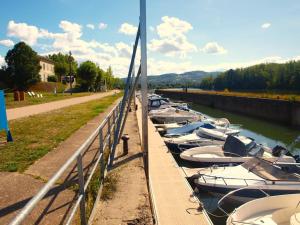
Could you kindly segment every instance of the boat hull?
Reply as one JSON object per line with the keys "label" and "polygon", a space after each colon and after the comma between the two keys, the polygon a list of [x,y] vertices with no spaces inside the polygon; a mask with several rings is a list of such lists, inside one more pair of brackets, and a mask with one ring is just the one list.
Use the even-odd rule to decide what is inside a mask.
{"label": "boat hull", "polygon": [[[239,191],[231,195],[226,198],[226,201],[233,201],[236,203],[244,203],[250,201],[254,199],[265,197],[266,195],[261,192],[260,190],[262,190],[271,196],[281,195],[288,194],[295,194],[300,193],[300,187],[297,188],[299,189],[276,188],[274,184],[273,188],[272,185],[270,185],[263,187],[264,186],[249,188]],[[218,197],[222,197],[228,193],[232,191],[236,190],[241,187],[224,187],[202,184],[195,182],[198,189],[202,191],[208,192]]]}

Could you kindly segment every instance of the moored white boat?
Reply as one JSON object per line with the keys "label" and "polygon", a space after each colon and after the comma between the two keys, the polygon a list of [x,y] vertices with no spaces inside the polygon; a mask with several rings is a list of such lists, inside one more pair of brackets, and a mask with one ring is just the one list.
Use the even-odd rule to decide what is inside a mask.
{"label": "moored white boat", "polygon": [[229,225],[284,225],[300,225],[300,205],[299,207],[300,199],[300,193],[296,194],[292,194],[273,196],[266,197],[254,200],[244,204],[235,210],[228,218],[226,224]]}
{"label": "moored white boat", "polygon": [[167,124],[155,124],[153,125],[157,128],[161,128],[165,130],[172,129],[174,129],[179,128],[183,126],[182,124],[174,123],[171,123]]}
{"label": "moored white boat", "polygon": [[201,120],[201,116],[198,114],[197,114],[187,111],[176,109],[172,107],[156,112],[152,112],[152,110],[149,114],[149,116],[154,122],[159,123],[180,123],[189,121],[190,122],[197,121]]}
{"label": "moored white boat", "polygon": [[277,156],[282,156],[279,160],[277,161],[283,162],[287,162],[294,163],[295,161],[293,157],[287,156],[283,156],[286,152],[284,148],[282,148],[282,152],[278,155],[274,156],[272,153],[272,150],[265,146],[260,145],[256,144],[254,140],[243,136],[228,136],[223,146],[209,146],[197,147],[189,149],[181,153],[180,156],[182,159],[193,163],[194,165],[198,164],[199,166],[215,164],[231,164],[229,163],[239,164],[247,161],[255,156],[275,161],[279,157]]}
{"label": "moored white boat", "polygon": [[[245,202],[258,197],[263,197],[261,193],[257,190],[262,190],[270,195],[291,194],[300,192],[300,176],[296,173],[288,172],[280,169],[277,165],[272,162],[257,158],[253,158],[239,166],[223,167],[216,167],[205,168],[200,170],[198,176],[194,181],[198,189],[201,189],[210,192],[215,195],[221,196],[232,191],[242,189],[227,198],[241,202]],[[245,190],[242,188],[248,188]]]}
{"label": "moored white boat", "polygon": [[228,128],[217,129],[213,129],[201,128],[201,127],[197,130],[197,134],[205,138],[211,138],[219,140],[223,140],[225,141],[229,134],[230,135],[235,135],[239,133],[239,130],[232,129]]}
{"label": "moored white boat", "polygon": [[230,125],[230,121],[226,118],[214,118],[216,119],[211,118],[207,118],[203,121],[206,122],[219,126],[226,127],[228,127]]}
{"label": "moored white boat", "polygon": [[149,111],[159,109],[163,109],[171,107],[177,108],[177,107],[183,110],[188,110],[188,105],[185,103],[179,103],[170,101],[168,98],[164,98],[159,96],[160,97],[154,96],[150,98],[148,98],[148,109]]}
{"label": "moored white boat", "polygon": [[193,132],[197,129],[201,127],[203,127],[209,129],[216,129],[216,126],[210,125],[212,124],[205,123],[198,121],[190,123],[189,123],[181,127],[172,129],[168,129],[165,134],[164,137],[178,137],[180,136],[189,134]]}
{"label": "moored white boat", "polygon": [[169,149],[173,152],[180,153],[180,152],[193,147],[206,146],[215,145],[213,146],[219,145],[223,145],[224,143],[224,141],[199,137],[196,133],[191,133],[193,134],[184,135],[179,137],[173,138],[164,138],[164,140]]}

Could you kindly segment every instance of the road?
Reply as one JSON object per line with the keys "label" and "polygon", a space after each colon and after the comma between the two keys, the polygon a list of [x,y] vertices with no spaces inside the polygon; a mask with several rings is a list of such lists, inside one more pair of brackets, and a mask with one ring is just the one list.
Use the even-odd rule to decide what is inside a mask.
{"label": "road", "polygon": [[111,95],[119,91],[108,91],[110,92],[98,93],[93,95],[80,97],[77,97],[69,99],[56,101],[42,104],[28,106],[10,109],[7,110],[7,118],[8,120],[12,120],[30,116],[55,110],[73,105],[79,104],[98,99]]}

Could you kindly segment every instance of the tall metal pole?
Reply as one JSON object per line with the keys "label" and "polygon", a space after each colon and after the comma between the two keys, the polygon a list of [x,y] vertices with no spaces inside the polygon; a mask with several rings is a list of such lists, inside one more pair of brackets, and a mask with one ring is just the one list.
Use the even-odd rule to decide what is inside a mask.
{"label": "tall metal pole", "polygon": [[138,44],[140,37],[140,25],[139,25],[137,33],[133,50],[130,64],[129,69],[128,76],[126,82],[123,99],[122,100],[119,111],[119,118],[118,118],[116,131],[114,135],[114,141],[112,151],[109,158],[109,162],[108,169],[112,168],[113,164],[113,161],[117,144],[120,129],[122,120],[123,120],[123,112],[125,108],[127,99],[128,97],[129,87],[131,82],[131,78],[133,66],[136,54],[136,52],[138,48]]}
{"label": "tall metal pole", "polygon": [[71,50],[69,53],[69,75],[70,89],[70,93],[72,96],[72,77],[71,79],[72,73],[72,67],[71,63],[72,61],[71,62],[72,58],[71,59],[72,55]]}
{"label": "tall metal pole", "polygon": [[[134,99],[133,104],[134,102],[133,110],[135,110],[136,104],[135,98],[136,94],[135,96],[135,89],[137,88],[134,88],[133,93],[133,101]],[[133,67],[133,75],[132,78],[134,82],[136,78],[135,75],[135,64]]]}
{"label": "tall metal pole", "polygon": [[142,105],[142,148],[144,153],[146,174],[148,177],[148,107],[147,86],[147,36],[146,30],[147,32],[146,19],[146,0],[140,0],[140,37],[141,43],[140,41],[141,51],[141,83]]}

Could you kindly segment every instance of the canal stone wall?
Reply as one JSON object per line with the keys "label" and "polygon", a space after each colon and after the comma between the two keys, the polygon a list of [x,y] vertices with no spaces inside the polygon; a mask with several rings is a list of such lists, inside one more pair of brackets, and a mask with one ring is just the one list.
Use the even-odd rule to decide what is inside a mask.
{"label": "canal stone wall", "polygon": [[208,94],[196,92],[189,92],[165,90],[156,90],[156,93],[174,99],[212,107],[232,112],[234,112],[250,116],[258,117],[259,118],[282,123],[289,125],[300,127],[300,102],[295,102],[280,100],[246,97],[231,96],[227,96],[216,94]]}

